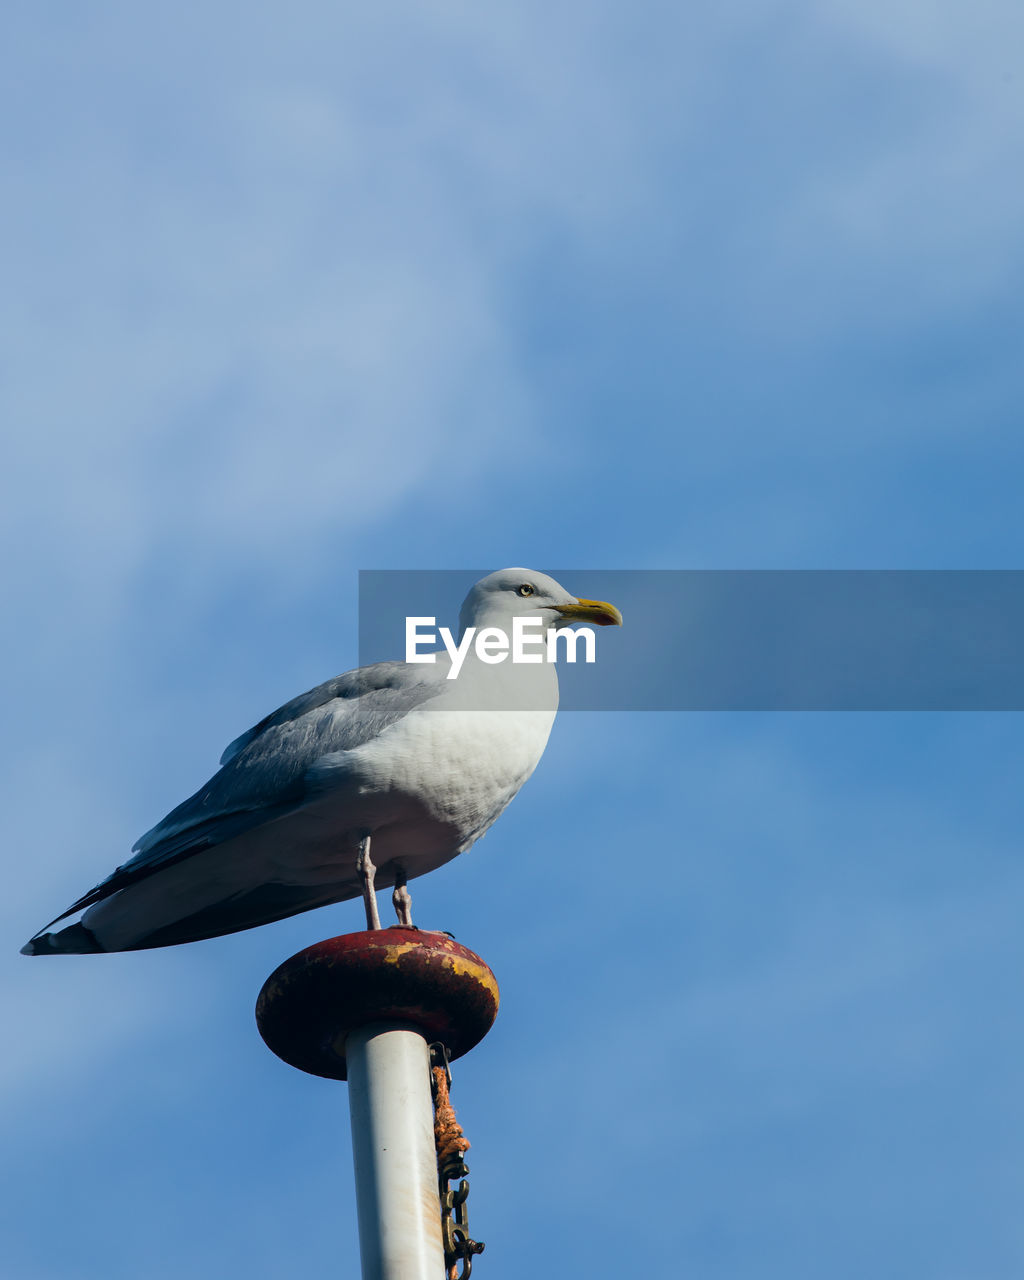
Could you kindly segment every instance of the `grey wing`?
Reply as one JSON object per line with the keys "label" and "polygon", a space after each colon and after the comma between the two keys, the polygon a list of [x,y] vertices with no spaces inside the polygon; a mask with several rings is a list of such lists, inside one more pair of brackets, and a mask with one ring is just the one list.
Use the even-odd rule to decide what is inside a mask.
{"label": "grey wing", "polygon": [[428,673],[402,662],[390,661],[370,665],[344,673],[289,701],[229,744],[221,756],[220,765],[227,765],[268,730],[292,722],[333,703],[348,704],[353,714],[337,720],[337,736],[330,750],[350,750],[376,737],[384,728],[400,719],[421,703],[443,691],[444,668],[431,667]]}
{"label": "grey wing", "polygon": [[299,808],[307,798],[307,774],[324,755],[349,751],[367,742],[418,707],[444,691],[443,668],[413,668],[402,662],[384,662],[347,672],[288,702],[231,743],[222,756],[222,767],[206,785],[172,811],[132,846],[136,855],[72,905],[51,924],[104,899],[159,870]]}

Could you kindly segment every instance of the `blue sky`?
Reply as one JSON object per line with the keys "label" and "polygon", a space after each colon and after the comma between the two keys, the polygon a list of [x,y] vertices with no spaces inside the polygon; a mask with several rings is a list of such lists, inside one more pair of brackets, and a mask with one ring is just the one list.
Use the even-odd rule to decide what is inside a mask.
{"label": "blue sky", "polygon": [[[186,11],[108,3],[9,6],[2,48],[3,462],[6,849],[0,968],[4,1276],[57,1280],[287,1275],[356,1264],[345,1090],[289,1071],[258,1041],[251,1010],[264,976],[300,946],[360,924],[352,903],[209,944],[133,955],[28,961],[16,949],[34,930],[123,859],[135,837],[207,777],[226,742],[284,699],[355,663],[358,569],[581,565],[569,589],[591,595],[587,568],[1019,568],[1024,86],[1019,67],[1024,15],[1011,3],[730,3],[694,12],[667,5],[269,4],[210,3]],[[563,1275],[692,1274],[708,1280],[926,1275],[932,1280],[1001,1280],[1024,1269],[1019,973],[1024,962],[1019,720],[1016,715],[572,714],[561,717],[537,776],[473,853],[414,885],[416,917],[484,953],[503,988],[498,1026],[457,1069],[454,1099],[472,1142],[471,1227],[489,1245],[479,1274],[502,1280],[545,1266]]]}

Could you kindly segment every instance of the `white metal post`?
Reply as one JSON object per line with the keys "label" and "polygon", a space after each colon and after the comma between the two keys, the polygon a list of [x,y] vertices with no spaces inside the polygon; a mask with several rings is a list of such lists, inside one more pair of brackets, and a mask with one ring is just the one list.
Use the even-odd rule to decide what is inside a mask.
{"label": "white metal post", "polygon": [[445,1272],[431,1095],[429,1049],[423,1034],[406,1024],[390,1022],[374,1024],[350,1033],[345,1041],[362,1269],[362,1280],[443,1280]]}

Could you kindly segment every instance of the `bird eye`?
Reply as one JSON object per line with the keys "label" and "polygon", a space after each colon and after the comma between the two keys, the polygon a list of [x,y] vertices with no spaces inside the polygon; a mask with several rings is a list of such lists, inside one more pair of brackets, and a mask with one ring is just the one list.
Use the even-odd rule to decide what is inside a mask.
{"label": "bird eye", "polygon": [[531,596],[535,593],[535,589],[533,585],[529,583],[524,583],[517,589],[517,593],[522,597],[527,597]]}

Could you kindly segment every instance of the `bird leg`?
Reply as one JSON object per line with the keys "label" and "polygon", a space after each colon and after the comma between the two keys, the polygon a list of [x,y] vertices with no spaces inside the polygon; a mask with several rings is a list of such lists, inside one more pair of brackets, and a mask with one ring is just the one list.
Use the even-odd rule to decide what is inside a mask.
{"label": "bird leg", "polygon": [[376,868],[370,857],[371,836],[367,834],[360,839],[356,870],[362,882],[362,890],[368,930],[379,930],[381,926],[374,887]]}
{"label": "bird leg", "polygon": [[398,921],[401,926],[412,927],[411,904],[411,895],[407,888],[407,876],[402,868],[396,868],[394,889],[392,900]]}

